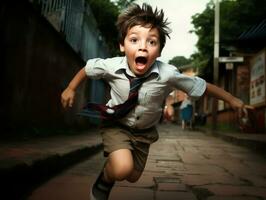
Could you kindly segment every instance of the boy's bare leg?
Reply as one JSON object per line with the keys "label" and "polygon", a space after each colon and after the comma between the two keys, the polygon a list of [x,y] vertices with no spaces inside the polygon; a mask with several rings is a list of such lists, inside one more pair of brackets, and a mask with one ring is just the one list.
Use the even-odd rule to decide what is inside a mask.
{"label": "boy's bare leg", "polygon": [[104,177],[107,182],[121,181],[126,179],[129,175],[130,176],[133,171],[134,167],[133,156],[132,158],[131,150],[127,149],[120,149],[111,153],[108,158],[105,168],[104,173]]}
{"label": "boy's bare leg", "polygon": [[143,171],[141,171],[133,170],[133,171],[129,177],[127,177],[127,181],[128,181],[132,183],[137,182],[135,181],[139,181],[138,180],[141,176]]}
{"label": "boy's bare leg", "polygon": [[131,151],[127,149],[122,149],[112,153],[110,156],[110,163],[109,161],[109,157],[105,168],[104,175],[104,177],[107,182],[111,182],[115,180],[121,181],[126,179],[127,181],[132,182],[136,182],[141,176],[143,171],[139,171],[134,169],[134,164],[132,156]]}
{"label": "boy's bare leg", "polygon": [[115,181],[120,181],[124,180],[129,176],[130,176],[133,171],[134,162],[133,161],[132,155],[130,150],[126,149],[122,149],[112,152],[108,157],[107,162],[103,170],[97,179],[95,183],[92,188],[91,195],[91,199],[102,200],[107,200],[110,192],[113,186]]}

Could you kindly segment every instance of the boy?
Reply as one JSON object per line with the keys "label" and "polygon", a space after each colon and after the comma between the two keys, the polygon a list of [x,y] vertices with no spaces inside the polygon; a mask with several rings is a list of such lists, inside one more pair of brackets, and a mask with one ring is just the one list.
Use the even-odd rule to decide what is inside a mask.
{"label": "boy", "polygon": [[[102,171],[91,189],[91,199],[108,199],[109,194],[115,181],[127,180],[131,182],[136,182],[140,177],[144,169],[148,154],[150,145],[158,139],[158,134],[156,130],[155,125],[159,122],[162,112],[164,100],[174,88],[182,90],[188,94],[191,98],[197,98],[201,96],[206,92],[227,102],[235,109],[241,111],[244,107],[243,102],[220,88],[206,82],[202,79],[197,77],[190,77],[180,74],[175,67],[156,60],[160,55],[170,31],[167,20],[164,19],[164,14],[162,10],[152,9],[148,4],[143,4],[142,7],[134,4],[118,17],[117,26],[120,34],[119,37],[120,50],[125,53],[125,57],[118,57],[106,59],[94,59],[88,60],[86,66],[77,73],[63,92],[61,98],[63,107],[72,106],[76,89],[80,83],[87,77],[97,79],[103,79],[110,84],[110,92],[111,98],[108,102],[106,107],[98,107],[93,104],[88,104],[87,110],[89,116],[90,111],[95,109],[99,111],[102,119],[111,119],[114,123],[110,126],[104,128],[102,134],[104,149],[104,153],[108,158]],[[137,86],[133,86],[132,78],[141,78],[143,83],[141,83]],[[132,106],[128,101],[134,94],[137,99],[137,105]],[[116,112],[115,106],[125,103],[126,107]],[[134,87],[139,87],[140,90],[132,92]]]}

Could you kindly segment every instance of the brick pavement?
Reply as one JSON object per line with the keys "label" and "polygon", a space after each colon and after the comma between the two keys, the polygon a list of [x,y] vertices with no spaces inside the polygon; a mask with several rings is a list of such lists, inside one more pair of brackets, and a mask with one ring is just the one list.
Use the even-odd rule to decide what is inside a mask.
{"label": "brick pavement", "polygon": [[[160,199],[169,200],[173,199],[192,200],[196,199],[203,200],[218,200],[222,199],[229,200],[247,200],[266,199],[266,163],[265,158],[244,147],[238,146],[225,142],[219,138],[197,131],[182,131],[177,125],[171,124],[164,124],[159,126],[160,140],[152,145],[146,169],[140,180],[136,183],[121,182],[117,184],[112,192],[110,200],[128,199]],[[99,134],[83,134],[75,136],[62,136],[16,143],[5,143],[0,145],[0,167],[1,183],[5,183],[3,178],[11,178],[8,184],[15,184],[15,186],[7,191],[16,193],[23,192],[25,180],[32,179],[31,181],[35,181],[34,176],[38,176],[40,172],[45,176],[47,168],[53,171],[54,168],[62,169],[63,165],[69,165],[82,160],[77,158],[86,158],[91,151],[90,147],[100,147],[101,138]],[[84,186],[78,188],[86,193],[81,193],[84,198],[87,196],[87,185],[83,183],[87,181],[92,182],[92,177],[98,176],[95,172],[88,180],[88,173],[81,181]],[[74,186],[67,185],[73,190],[62,188],[63,193],[74,192]],[[265,135],[262,135],[256,139],[262,142]],[[55,188],[59,191],[62,183]],[[249,135],[243,135],[246,140]],[[71,199],[71,193],[67,196]],[[19,192],[17,186],[21,187]],[[75,180],[75,185],[79,181]],[[83,166],[82,170],[86,170]]]}
{"label": "brick pavement", "polygon": [[152,145],[147,165],[142,177],[138,182],[133,184],[125,181],[117,184],[110,198],[112,200],[121,199],[134,200],[132,199],[191,200],[253,200],[266,199],[266,159],[247,148],[232,144],[224,141],[219,138],[204,134],[198,131],[182,131],[178,126],[171,124],[165,124],[159,127],[160,136],[160,140]]}

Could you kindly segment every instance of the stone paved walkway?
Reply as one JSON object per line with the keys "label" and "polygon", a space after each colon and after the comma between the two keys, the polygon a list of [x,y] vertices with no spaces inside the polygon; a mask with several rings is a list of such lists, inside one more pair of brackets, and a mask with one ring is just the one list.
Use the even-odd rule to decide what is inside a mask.
{"label": "stone paved walkway", "polygon": [[[157,200],[259,200],[266,199],[266,159],[244,147],[232,144],[218,138],[195,131],[183,131],[177,126],[173,124],[165,124],[158,127],[160,135],[160,139],[152,145],[146,168],[140,180],[135,183],[129,183],[125,181],[117,183],[111,193],[110,200],[148,200],[152,199]],[[101,153],[98,154],[84,162],[66,171],[35,190],[28,200],[40,200],[44,199],[55,200],[88,199],[89,186],[92,184],[103,164],[104,160]]]}

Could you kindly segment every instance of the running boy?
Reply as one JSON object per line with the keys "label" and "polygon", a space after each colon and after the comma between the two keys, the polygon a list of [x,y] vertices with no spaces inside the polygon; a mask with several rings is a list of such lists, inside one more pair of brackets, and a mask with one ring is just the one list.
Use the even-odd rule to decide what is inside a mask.
{"label": "running boy", "polygon": [[[119,37],[120,51],[125,53],[125,57],[117,57],[106,59],[94,59],[88,60],[86,66],[77,73],[62,94],[61,99],[63,107],[71,107],[73,103],[76,89],[83,80],[87,77],[94,79],[102,79],[109,83],[111,99],[107,103],[106,115],[103,116],[104,120],[108,116],[116,112],[113,107],[123,103],[128,100],[131,95],[132,86],[132,82],[131,78],[142,78],[143,83],[139,88],[137,97],[138,103],[136,106],[126,105],[132,109],[113,116],[117,117],[112,125],[103,129],[102,135],[104,147],[104,153],[108,158],[102,171],[93,186],[91,192],[91,199],[95,199],[100,200],[107,199],[115,181],[127,180],[131,182],[136,182],[140,177],[144,169],[149,151],[150,144],[154,142],[159,138],[155,126],[159,121],[162,113],[163,105],[165,99],[174,88],[182,90],[188,94],[191,98],[198,98],[207,93],[223,100],[230,104],[232,108],[242,111],[245,108],[243,102],[222,89],[206,82],[202,79],[198,77],[191,77],[180,74],[176,67],[156,60],[160,55],[165,45],[166,37],[169,37],[170,30],[166,19],[162,10],[153,10],[151,6],[144,4],[141,6],[134,4],[118,17],[117,26],[120,34]],[[93,106],[87,108],[93,110]]]}

